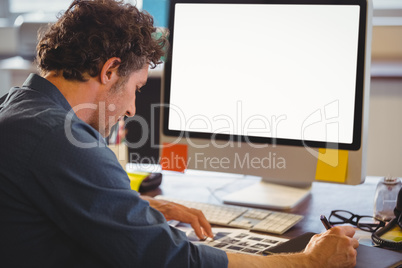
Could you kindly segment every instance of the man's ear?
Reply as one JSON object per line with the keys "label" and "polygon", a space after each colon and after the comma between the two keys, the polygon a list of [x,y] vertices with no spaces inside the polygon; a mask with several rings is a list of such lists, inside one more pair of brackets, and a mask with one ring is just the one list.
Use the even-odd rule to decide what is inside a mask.
{"label": "man's ear", "polygon": [[114,82],[119,78],[118,73],[118,69],[120,65],[122,59],[115,57],[108,59],[104,64],[101,70],[100,75],[100,82],[105,85],[109,82]]}

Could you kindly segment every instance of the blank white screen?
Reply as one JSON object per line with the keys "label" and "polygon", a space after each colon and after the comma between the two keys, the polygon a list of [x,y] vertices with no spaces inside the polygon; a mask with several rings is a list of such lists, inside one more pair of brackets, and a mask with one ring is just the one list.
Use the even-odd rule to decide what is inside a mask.
{"label": "blank white screen", "polygon": [[267,5],[245,4],[176,4],[175,10],[170,104],[174,107],[170,111],[168,128],[172,130],[229,134],[331,142],[352,143],[356,79],[358,34],[359,24],[359,6],[319,5]]}

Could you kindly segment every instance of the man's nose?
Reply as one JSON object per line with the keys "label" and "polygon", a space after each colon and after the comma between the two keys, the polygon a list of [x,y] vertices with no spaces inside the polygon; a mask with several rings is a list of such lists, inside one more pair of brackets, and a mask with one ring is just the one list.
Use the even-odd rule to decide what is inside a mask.
{"label": "man's nose", "polygon": [[135,115],[136,111],[135,101],[129,108],[126,112],[126,116],[131,117]]}

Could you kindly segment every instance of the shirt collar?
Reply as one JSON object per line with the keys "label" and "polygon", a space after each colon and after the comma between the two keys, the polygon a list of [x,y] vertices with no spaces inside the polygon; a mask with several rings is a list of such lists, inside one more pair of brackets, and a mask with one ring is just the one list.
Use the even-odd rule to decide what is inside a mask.
{"label": "shirt collar", "polygon": [[44,94],[47,96],[56,103],[62,106],[66,111],[70,111],[72,108],[64,96],[64,95],[58,90],[59,89],[46,79],[36,74],[32,73],[31,73],[26,80],[23,85],[23,87],[27,87],[31,89],[35,90]]}

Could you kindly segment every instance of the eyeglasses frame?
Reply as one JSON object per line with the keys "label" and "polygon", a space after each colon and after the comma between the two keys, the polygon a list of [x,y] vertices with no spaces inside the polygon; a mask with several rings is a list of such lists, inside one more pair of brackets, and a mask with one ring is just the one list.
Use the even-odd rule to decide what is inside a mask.
{"label": "eyeglasses frame", "polygon": [[[364,215],[358,215],[346,210],[333,210],[330,215],[329,218],[329,223],[332,225],[348,223],[354,225],[363,231],[374,232],[381,228],[385,226],[386,222],[382,220],[372,216]],[[359,224],[359,221],[363,218],[371,218],[379,222],[378,224]],[[348,220],[347,218],[340,216],[342,215],[336,214],[339,212],[344,212],[350,214],[351,216]],[[331,220],[332,216],[344,221],[341,222],[333,221]]]}

